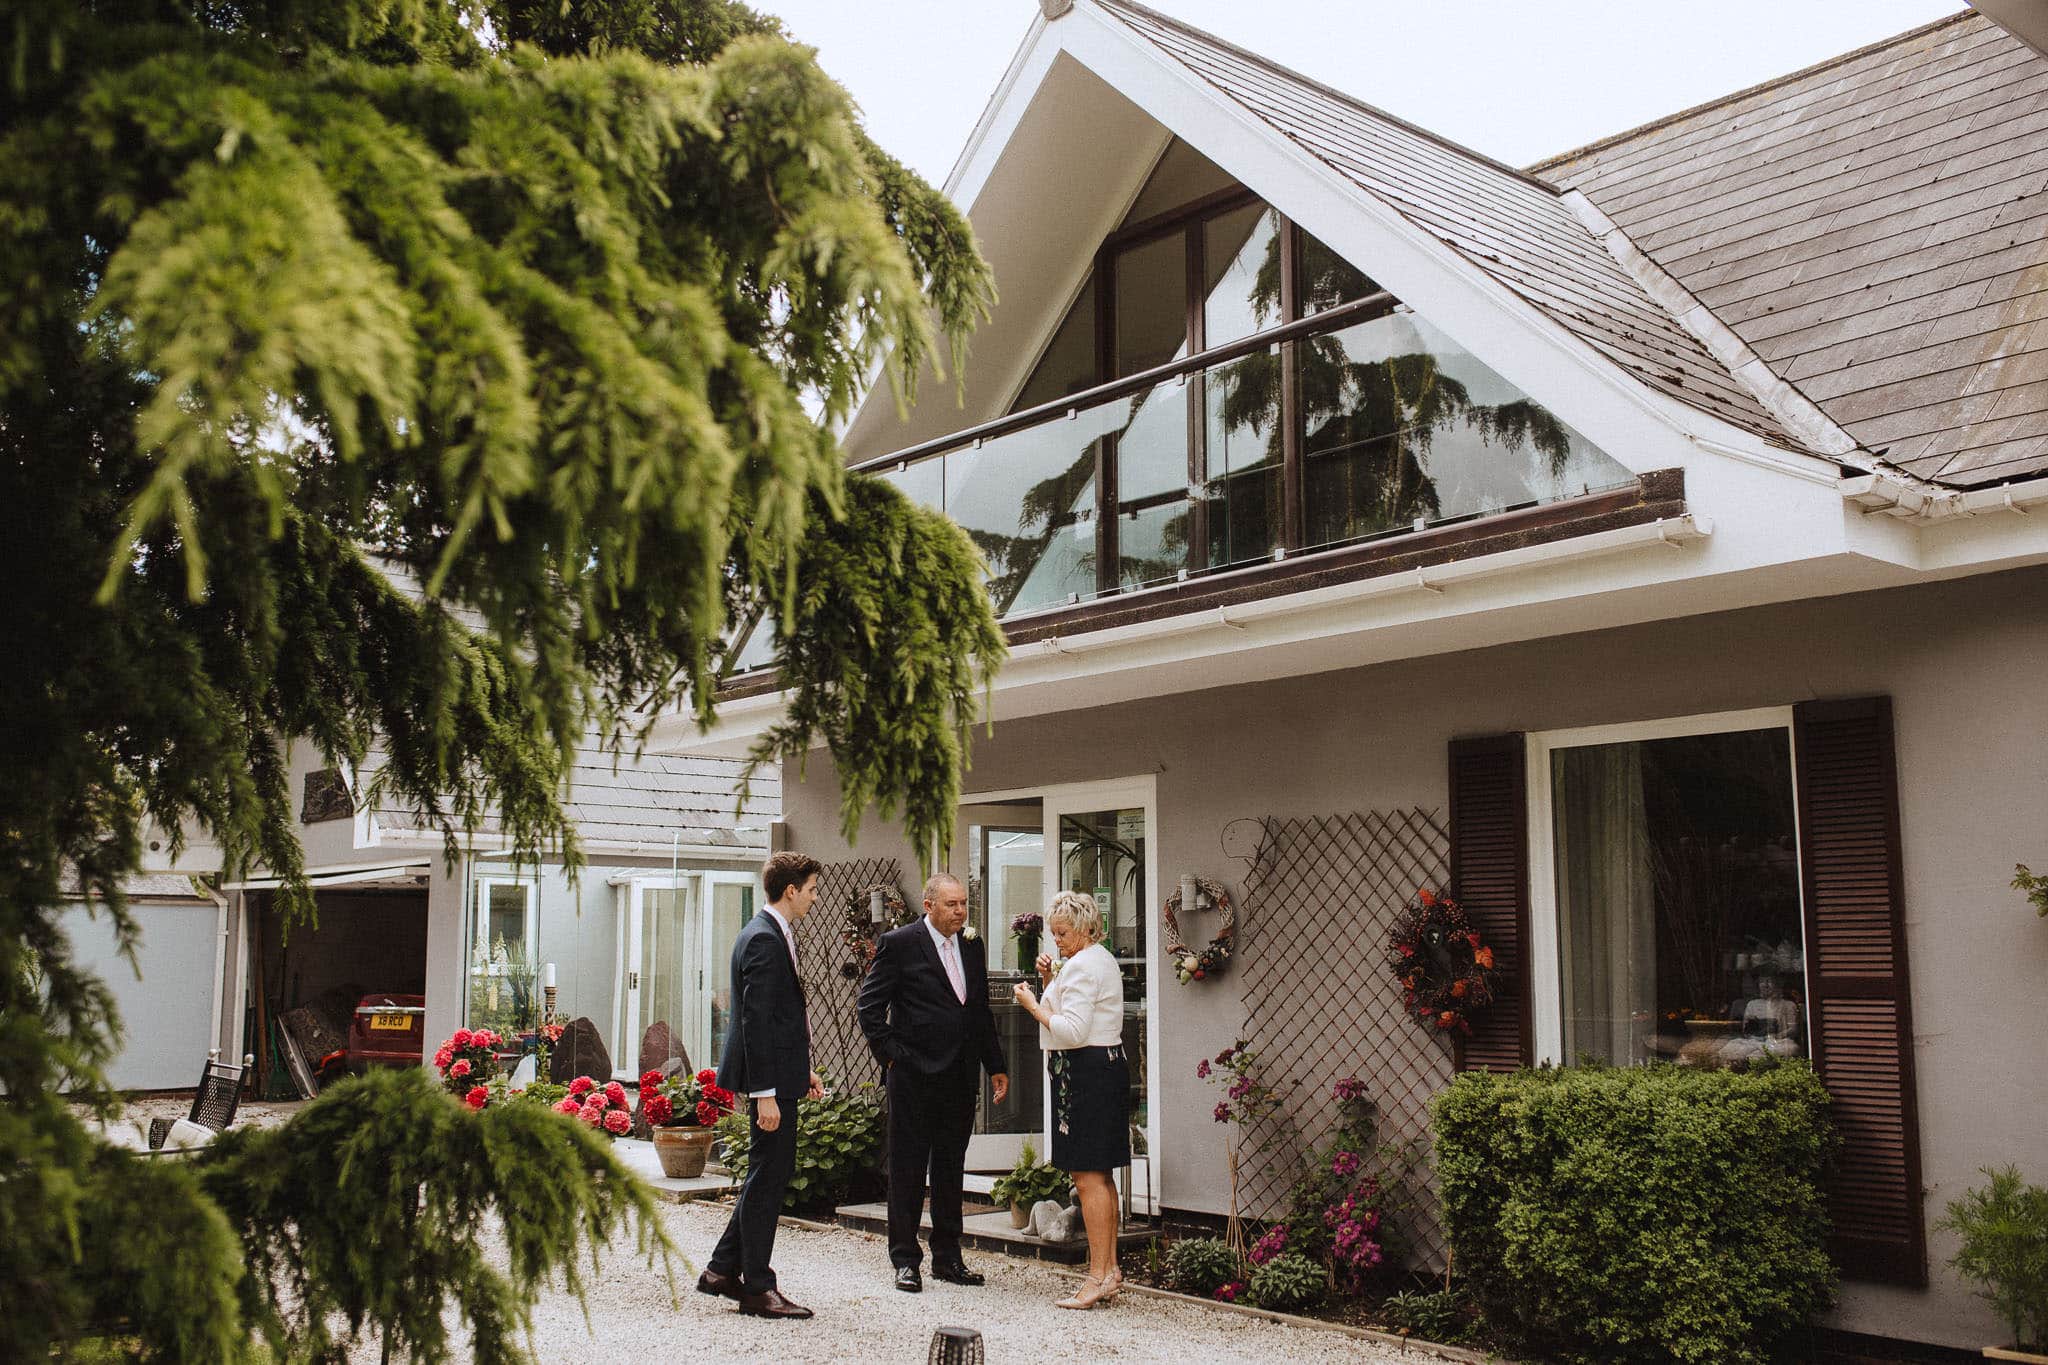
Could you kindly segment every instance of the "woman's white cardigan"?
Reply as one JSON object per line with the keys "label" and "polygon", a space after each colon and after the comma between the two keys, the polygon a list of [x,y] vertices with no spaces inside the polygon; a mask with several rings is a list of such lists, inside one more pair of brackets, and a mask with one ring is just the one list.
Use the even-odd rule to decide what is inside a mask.
{"label": "woman's white cardigan", "polygon": [[1041,1001],[1051,1019],[1040,1027],[1041,1049],[1052,1051],[1087,1046],[1118,1046],[1123,1040],[1123,981],[1113,955],[1099,943],[1090,945],[1066,961],[1045,991]]}

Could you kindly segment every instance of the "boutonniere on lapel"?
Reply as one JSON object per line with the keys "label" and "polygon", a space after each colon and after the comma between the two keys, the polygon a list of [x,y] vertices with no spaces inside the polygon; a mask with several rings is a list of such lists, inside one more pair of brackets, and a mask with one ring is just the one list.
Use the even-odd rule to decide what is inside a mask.
{"label": "boutonniere on lapel", "polygon": [[978,940],[979,936],[978,930],[973,925],[967,925],[961,932],[963,939],[970,942]]}

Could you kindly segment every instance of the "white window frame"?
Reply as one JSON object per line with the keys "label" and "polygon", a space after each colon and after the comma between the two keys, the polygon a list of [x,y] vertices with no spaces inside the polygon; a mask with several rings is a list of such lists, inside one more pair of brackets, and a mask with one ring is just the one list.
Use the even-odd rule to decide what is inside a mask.
{"label": "white window frame", "polygon": [[537,878],[506,875],[480,874],[474,879],[470,957],[473,964],[477,958],[477,948],[481,947],[485,958],[487,975],[502,975],[502,966],[488,961],[491,947],[488,937],[491,891],[494,886],[521,886],[525,892],[524,942],[530,954],[538,951],[538,901],[539,883]]}
{"label": "white window frame", "polygon": [[708,1006],[712,948],[716,938],[713,917],[714,888],[725,884],[753,887],[758,911],[760,886],[755,873],[735,870],[699,869],[690,871],[634,873],[616,881],[618,914],[614,971],[616,1014],[611,1027],[615,1079],[638,1081],[639,1071],[627,1069],[638,1058],[641,1026],[639,1022],[640,985],[629,983],[629,974],[637,972],[645,925],[644,894],[650,890],[687,890],[693,913],[691,932],[696,937],[700,976],[695,988],[704,1011],[683,1022],[684,1042],[694,1066],[716,1068],[721,1059],[709,1056],[710,1020]]}
{"label": "white window frame", "polygon": [[[1533,1053],[1535,1064],[1563,1065],[1560,930],[1555,880],[1555,837],[1551,777],[1551,754],[1564,749],[1779,728],[1787,732],[1792,773],[1795,853],[1801,846],[1794,708],[1781,706],[1527,733],[1525,767],[1530,912],[1528,953]],[[1806,1002],[1811,1002],[1811,954],[1806,943],[1803,867],[1798,869],[1801,892],[1800,931]]]}

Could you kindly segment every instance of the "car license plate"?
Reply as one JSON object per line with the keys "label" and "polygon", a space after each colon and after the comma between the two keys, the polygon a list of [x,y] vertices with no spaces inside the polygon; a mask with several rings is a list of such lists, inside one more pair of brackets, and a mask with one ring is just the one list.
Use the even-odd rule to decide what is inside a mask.
{"label": "car license plate", "polygon": [[371,1030],[394,1031],[408,1031],[411,1026],[411,1016],[404,1014],[374,1014],[369,1022]]}

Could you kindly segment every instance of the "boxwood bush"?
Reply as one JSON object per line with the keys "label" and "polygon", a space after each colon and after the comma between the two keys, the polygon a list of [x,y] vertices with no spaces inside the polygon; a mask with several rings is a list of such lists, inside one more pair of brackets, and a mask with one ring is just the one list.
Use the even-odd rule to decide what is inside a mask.
{"label": "boxwood bush", "polygon": [[1436,1164],[1456,1267],[1492,1325],[1550,1359],[1577,1362],[1755,1362],[1832,1299],[1834,1274],[1826,1253],[1822,1180],[1832,1147],[1828,1095],[1808,1067],[1786,1063],[1741,1073],[1660,1066],[1627,1068],[1590,1067],[1461,1076],[1434,1101]]}
{"label": "boxwood bush", "polygon": [[1209,1297],[1221,1286],[1238,1278],[1242,1267],[1238,1256],[1224,1240],[1217,1238],[1185,1238],[1173,1242],[1168,1249],[1166,1260],[1166,1278],[1171,1288],[1187,1294]]}

